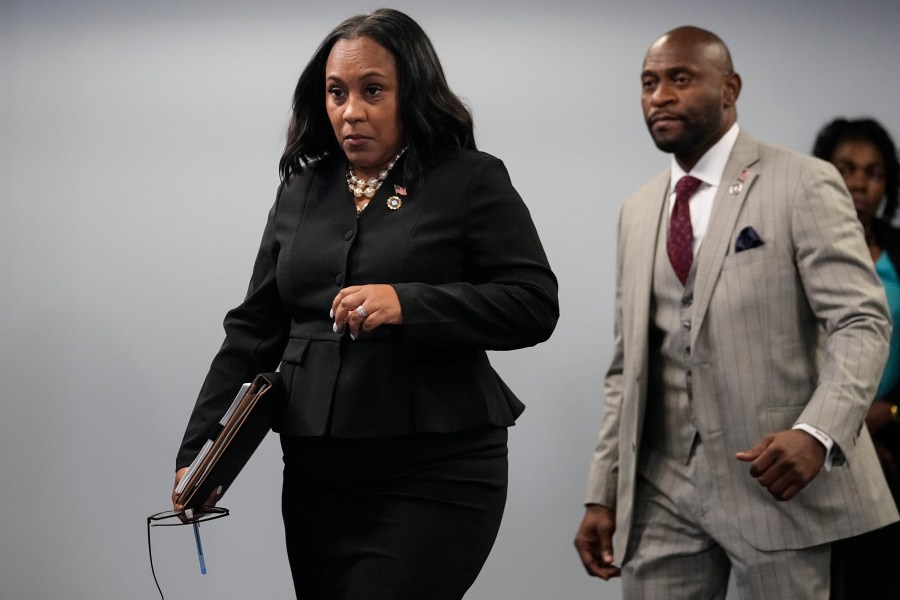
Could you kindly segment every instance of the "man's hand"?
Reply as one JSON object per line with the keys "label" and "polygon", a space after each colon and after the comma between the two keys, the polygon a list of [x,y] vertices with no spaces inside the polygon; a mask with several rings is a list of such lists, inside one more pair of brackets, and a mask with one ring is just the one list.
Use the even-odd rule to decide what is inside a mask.
{"label": "man's hand", "polygon": [[619,576],[620,568],[613,564],[614,560],[612,542],[612,536],[615,529],[615,513],[614,509],[598,504],[587,505],[586,512],[575,538],[575,546],[586,569],[590,575],[599,577],[605,580]]}
{"label": "man's hand", "polygon": [[741,461],[751,462],[750,474],[763,486],[767,488],[770,494],[779,501],[787,501],[794,497],[816,477],[824,465],[825,457],[825,446],[808,433],[799,429],[790,429],[766,436],[750,450],[736,453],[736,458]]}

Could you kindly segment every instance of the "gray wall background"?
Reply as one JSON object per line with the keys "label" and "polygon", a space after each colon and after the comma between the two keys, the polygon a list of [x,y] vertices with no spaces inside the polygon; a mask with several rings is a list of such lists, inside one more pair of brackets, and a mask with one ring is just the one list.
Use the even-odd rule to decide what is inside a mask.
{"label": "gray wall background", "polygon": [[[154,598],[144,527],[146,515],[167,508],[175,453],[197,391],[221,339],[224,312],[241,300],[277,180],[277,168],[295,79],[325,33],[346,16],[379,7],[379,2],[210,2],[1,0],[0,19],[0,375],[3,398],[0,429],[0,597],[10,600],[60,598]],[[659,33],[689,22],[717,31],[729,44],[745,85],[738,109],[742,126],[758,137],[806,152],[819,126],[835,115],[875,115],[900,137],[898,49],[899,4],[893,1],[739,2],[731,0],[592,2],[398,0],[394,5],[417,19],[433,39],[453,88],[473,109],[480,147],[504,159],[537,224],[561,285],[562,318],[552,340],[536,348],[492,355],[495,368],[530,407],[511,432],[511,485],[506,517],[493,553],[468,597],[474,600],[619,598],[620,586],[587,578],[570,543],[581,517],[583,484],[602,406],[602,376],[610,357],[615,223],[620,201],[668,162],[653,146],[640,117],[638,76],[643,53]],[[190,528],[154,529],[157,572],[168,598],[287,598],[292,594],[279,514],[280,456],[276,436],[269,436],[224,501],[234,515],[202,528],[210,574],[200,577]]]}

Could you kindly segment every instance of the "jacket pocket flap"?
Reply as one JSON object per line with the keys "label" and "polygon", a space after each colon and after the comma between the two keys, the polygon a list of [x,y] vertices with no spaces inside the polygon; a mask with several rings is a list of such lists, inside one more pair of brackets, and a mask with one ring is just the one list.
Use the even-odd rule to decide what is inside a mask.
{"label": "jacket pocket flap", "polygon": [[298,364],[302,364],[310,340],[303,338],[291,338],[285,348],[282,358],[283,362],[289,362]]}

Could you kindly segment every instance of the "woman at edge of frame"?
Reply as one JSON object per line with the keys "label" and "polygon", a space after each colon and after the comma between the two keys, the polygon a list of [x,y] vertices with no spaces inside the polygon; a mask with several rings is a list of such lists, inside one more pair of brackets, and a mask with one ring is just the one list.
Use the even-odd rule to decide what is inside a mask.
{"label": "woman at edge of frame", "polygon": [[[838,117],[821,129],[814,144],[813,155],[834,164],[840,172],[851,195],[879,278],[884,286],[893,323],[889,354],[881,382],[866,417],[866,422],[895,503],[900,506],[900,352],[900,231],[891,225],[898,206],[898,186],[900,182],[900,165],[895,144],[883,126],[873,119],[846,120]],[[835,542],[832,548],[832,600],[852,600],[858,598],[900,598],[900,580],[896,572],[897,561],[900,557],[900,522],[883,528]]]}

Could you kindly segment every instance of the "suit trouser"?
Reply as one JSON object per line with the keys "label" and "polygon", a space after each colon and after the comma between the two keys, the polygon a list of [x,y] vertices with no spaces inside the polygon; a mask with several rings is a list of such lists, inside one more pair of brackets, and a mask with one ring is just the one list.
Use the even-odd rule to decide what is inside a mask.
{"label": "suit trouser", "polygon": [[830,584],[830,544],[803,549],[766,552],[752,547],[741,536],[740,527],[752,526],[753,514],[736,514],[718,501],[703,445],[698,443],[688,465],[672,460],[653,450],[642,448],[643,456],[637,482],[632,529],[622,572],[623,595],[626,600],[647,599],[725,599],[729,576],[733,570],[741,600],[803,599],[828,600]]}
{"label": "suit trouser", "polygon": [[488,556],[499,529],[507,492],[507,430],[502,428],[488,427],[463,432],[374,439],[307,438],[282,436],[285,465],[282,503],[288,555],[297,597],[303,600],[460,600],[472,584]]}

